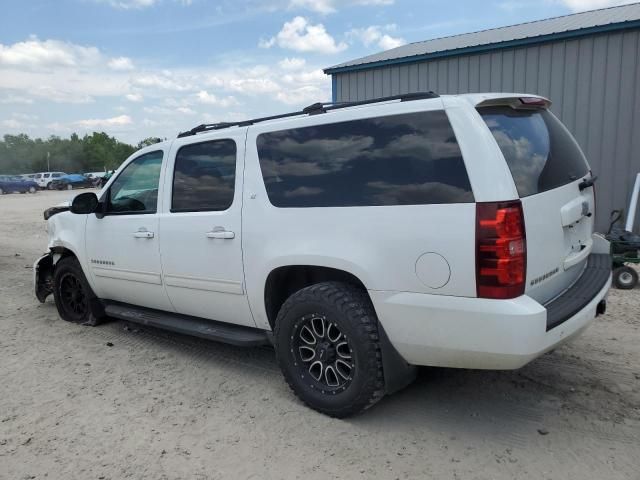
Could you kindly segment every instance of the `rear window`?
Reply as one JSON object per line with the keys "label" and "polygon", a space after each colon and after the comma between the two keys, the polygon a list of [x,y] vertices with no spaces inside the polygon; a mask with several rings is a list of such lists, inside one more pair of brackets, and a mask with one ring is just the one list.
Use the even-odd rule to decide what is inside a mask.
{"label": "rear window", "polygon": [[488,107],[479,109],[480,113],[493,135],[503,154],[512,174],[520,197],[524,197],[550,190],[574,181],[588,173],[588,165],[576,142],[568,131],[555,116],[546,110],[515,110],[509,107]]}
{"label": "rear window", "polygon": [[338,207],[457,203],[474,201],[468,177],[457,141],[444,111],[431,111],[364,119],[285,130],[260,134],[256,140],[261,169],[270,201],[275,207]]}

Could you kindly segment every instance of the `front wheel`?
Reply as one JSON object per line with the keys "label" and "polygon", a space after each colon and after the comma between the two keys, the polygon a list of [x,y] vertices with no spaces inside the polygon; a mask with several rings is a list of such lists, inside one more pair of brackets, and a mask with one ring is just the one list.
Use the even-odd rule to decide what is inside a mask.
{"label": "front wheel", "polygon": [[73,188],[74,187],[70,184],[68,184],[66,188],[68,190],[72,190]]}
{"label": "front wheel", "polygon": [[29,193],[33,194],[37,192],[37,190],[34,186],[30,186],[32,187],[29,187]]}
{"label": "front wheel", "polygon": [[98,325],[100,318],[95,313],[93,308],[97,299],[90,287],[79,263],[75,257],[64,257],[55,264],[54,279],[54,297],[56,306],[60,316],[65,321],[87,325]]}
{"label": "front wheel", "polygon": [[634,288],[638,283],[639,278],[636,270],[628,266],[624,265],[614,269],[613,274],[613,283],[616,288],[625,290],[629,290]]}
{"label": "front wheel", "polygon": [[324,282],[307,287],[295,293],[284,303],[277,317],[274,335],[277,360],[287,382],[295,394],[310,407],[329,416],[341,418],[356,414],[368,408],[381,399],[384,394],[384,380],[376,314],[366,293],[357,287],[342,282]]}

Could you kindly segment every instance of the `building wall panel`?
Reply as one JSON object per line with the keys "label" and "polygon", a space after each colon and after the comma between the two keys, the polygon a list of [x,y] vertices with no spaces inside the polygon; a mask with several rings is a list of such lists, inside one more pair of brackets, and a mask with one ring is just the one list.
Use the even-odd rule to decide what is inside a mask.
{"label": "building wall panel", "polygon": [[[606,230],[609,210],[627,207],[635,174],[640,171],[640,31],[636,29],[588,36],[580,38],[494,51],[487,53],[466,55],[370,69],[359,83],[354,73],[337,73],[336,96],[338,101],[359,100],[408,92],[432,90],[442,94],[449,94],[486,91],[507,91],[535,93],[548,97],[553,101],[552,110],[572,132],[584,151],[594,171],[598,176],[598,229]],[[640,214],[635,229],[640,229]]]}

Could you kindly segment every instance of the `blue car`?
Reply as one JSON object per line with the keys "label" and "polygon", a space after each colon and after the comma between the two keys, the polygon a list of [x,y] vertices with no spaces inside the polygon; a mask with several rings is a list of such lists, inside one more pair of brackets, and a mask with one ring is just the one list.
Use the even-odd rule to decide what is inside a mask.
{"label": "blue car", "polygon": [[59,190],[68,189],[66,190],[71,190],[75,188],[87,188],[91,186],[91,182],[88,178],[83,175],[79,174],[68,174],[55,179],[50,182],[48,188],[52,190],[56,189]]}
{"label": "blue car", "polygon": [[0,195],[7,193],[11,193],[15,192],[24,193],[28,192],[31,193],[36,193],[38,190],[38,184],[31,180],[25,180],[24,178],[16,176],[0,176]]}

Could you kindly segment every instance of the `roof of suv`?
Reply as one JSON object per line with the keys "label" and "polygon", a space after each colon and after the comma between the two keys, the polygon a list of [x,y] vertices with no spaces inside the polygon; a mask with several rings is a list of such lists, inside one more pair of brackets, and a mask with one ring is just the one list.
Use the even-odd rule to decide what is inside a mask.
{"label": "roof of suv", "polygon": [[[299,111],[271,116],[235,122],[222,122],[211,124],[202,124],[182,133],[178,134],[178,138],[191,136],[201,133],[209,132],[234,127],[245,127],[259,123],[270,123],[287,118],[308,116],[329,113],[338,109],[368,107],[379,107],[390,102],[397,102],[427,100],[437,99],[442,97],[432,92],[416,92],[361,101],[334,103],[316,103],[308,106]],[[443,95],[442,99],[463,98],[475,107],[485,102],[503,99],[511,99],[516,100],[523,97],[541,99],[546,107],[551,104],[550,100],[537,95],[518,93],[469,93],[456,95]],[[167,142],[152,145],[156,147]]]}

